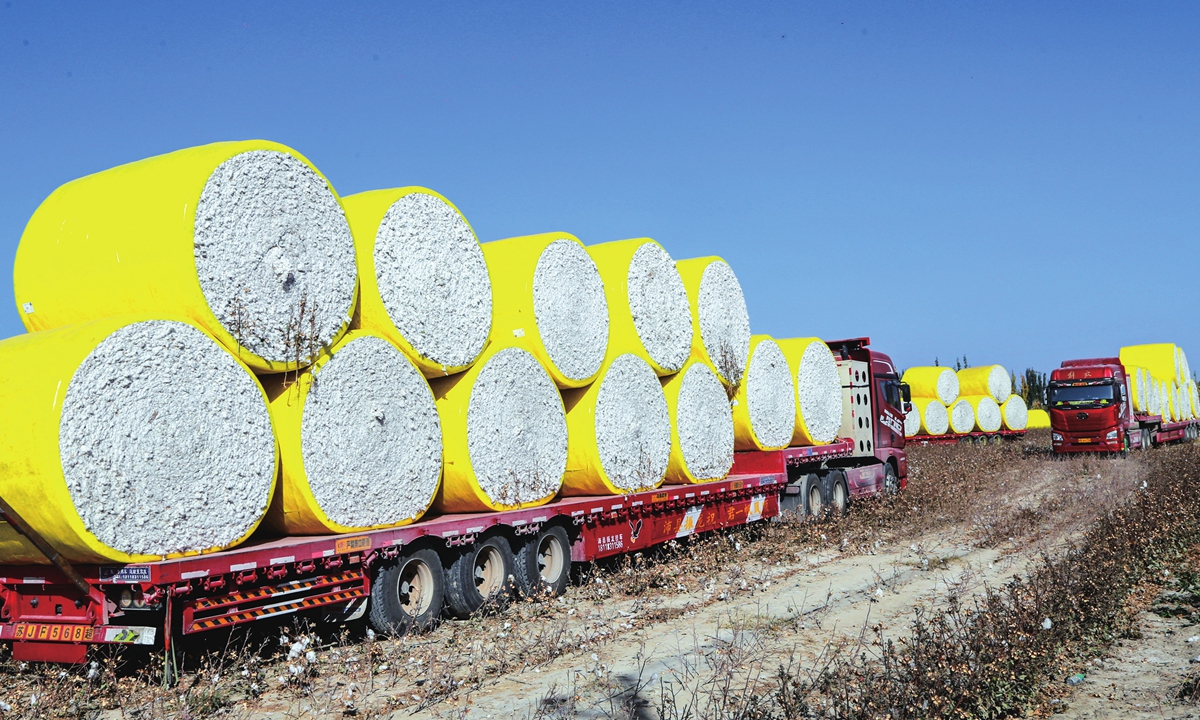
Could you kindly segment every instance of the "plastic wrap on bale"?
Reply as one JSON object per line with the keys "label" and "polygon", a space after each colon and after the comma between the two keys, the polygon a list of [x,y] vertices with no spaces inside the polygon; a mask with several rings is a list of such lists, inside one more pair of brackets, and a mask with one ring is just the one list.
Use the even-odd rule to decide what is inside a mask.
{"label": "plastic wrap on bale", "polygon": [[369,191],[342,198],[354,236],[362,295],[354,327],[376,333],[398,345],[427,377],[443,377],[469,368],[483,351],[491,331],[493,312],[492,284],[484,256],[474,232],[462,213],[442,195],[423,187],[406,187]]}
{"label": "plastic wrap on bale", "polygon": [[268,524],[284,534],[344,533],[409,524],[420,518],[433,502],[442,473],[441,431],[433,395],[423,375],[399,347],[384,337],[362,330],[352,330],[314,365],[298,374],[285,374],[263,378],[281,448],[282,482],[268,515]]}
{"label": "plastic wrap on bale", "polygon": [[580,388],[595,380],[606,357],[609,338],[610,315],[603,282],[595,263],[580,241],[573,236],[560,232],[514,238],[486,243],[482,246],[493,281],[495,308],[491,343],[499,346],[518,345],[532,351],[561,389]]}
{"label": "plastic wrap on bale", "polygon": [[[248,368],[201,329],[166,317],[142,315],[103,319],[0,341],[0,443],[7,469],[0,477],[0,495],[69,562],[142,562],[231,548],[243,542],[258,526],[271,500],[278,464],[277,447],[265,395]],[[44,563],[48,560],[8,525],[0,522],[0,560],[10,563]]]}
{"label": "plastic wrap on bale", "polygon": [[219,143],[172,152],[94,174],[60,186],[42,203],[28,223],[19,245],[14,266],[14,288],[18,311],[28,331],[36,331],[132,313],[162,313],[184,319],[204,329],[255,371],[279,372],[310,364],[323,348],[331,346],[347,328],[355,307],[357,284],[354,244],[340,201],[333,188],[305,157],[281,144],[257,141]]}

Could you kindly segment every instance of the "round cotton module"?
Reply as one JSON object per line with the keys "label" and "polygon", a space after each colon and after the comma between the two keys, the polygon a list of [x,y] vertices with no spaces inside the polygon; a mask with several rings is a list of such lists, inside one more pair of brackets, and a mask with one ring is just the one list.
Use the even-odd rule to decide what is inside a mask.
{"label": "round cotton module", "polygon": [[944,405],[949,406],[957,399],[960,393],[959,379],[953,370],[942,367],[914,367],[906,370],[901,380],[910,386],[911,396],[916,397],[925,397],[936,398]]}
{"label": "round cotton module", "polygon": [[687,291],[696,335],[694,346],[704,355],[726,385],[736,386],[744,373],[749,349],[750,327],[748,313],[742,289],[733,271],[725,261],[715,256],[677,261],[676,265]]}
{"label": "round cotton module", "polygon": [[568,439],[564,408],[558,389],[536,358],[523,348],[488,348],[477,363],[460,375],[431,381],[443,429],[444,459],[443,484],[434,505],[445,512],[469,512],[535,506],[549,501],[559,491],[566,466]]}
{"label": "round cotton module", "polygon": [[973,429],[975,425],[975,410],[971,403],[964,398],[960,398],[947,408],[948,416],[948,429],[955,434],[961,434],[970,433]]}
{"label": "round cotton module", "polygon": [[596,377],[606,356],[609,336],[609,309],[604,286],[595,263],[577,238],[565,233],[547,233],[486,243],[482,247],[492,278],[495,307],[491,343],[495,345],[524,347],[533,352],[560,388],[577,388],[592,382]]}
{"label": "round cotton module", "polygon": [[491,280],[484,256],[474,232],[458,209],[439,193],[421,187],[406,187],[372,191],[347,196],[343,201],[355,240],[363,290],[357,326],[378,334],[397,344],[427,377],[439,377],[461,371],[475,362],[484,348],[492,328],[493,297]]}
{"label": "round cotton module", "polygon": [[692,317],[686,290],[670,256],[654,241],[645,238],[604,243],[588,247],[588,252],[595,261],[603,280],[611,319],[608,356],[612,357],[623,352],[631,352],[647,359],[658,375],[674,374],[682,368],[690,353],[693,339]]}
{"label": "round cotton module", "polygon": [[772,450],[787,447],[795,432],[797,411],[794,380],[783,352],[775,341],[766,335],[753,335],[746,375],[737,393],[733,410],[736,450]]}
{"label": "round cotton module", "polygon": [[35,212],[24,232],[14,268],[14,284],[26,329],[33,331],[129,313],[162,313],[191,319],[258,372],[289,370],[308,364],[345,331],[355,307],[357,283],[354,243],[340,201],[330,185],[306,159],[288,147],[261,140],[208,145],[163,155],[85,177],[58,188]]}
{"label": "round cotton module", "polygon": [[[263,392],[247,368],[202,331],[181,322],[139,318],[112,318],[14,338],[0,342],[0,395],[6,402],[0,425],[0,450],[10,465],[0,481],[0,494],[67,559],[77,562],[137,562],[231,547],[241,542],[256,528],[270,501],[277,467],[275,439]],[[15,538],[5,542],[5,559],[10,562],[46,562],[30,544]]]}
{"label": "round cotton module", "polygon": [[921,433],[928,435],[942,435],[948,432],[950,425],[950,419],[947,407],[935,398],[913,398],[912,402],[915,410],[920,411]]}
{"label": "round cotton module", "polygon": [[734,433],[731,409],[725,389],[715,372],[704,362],[691,360],[681,372],[661,380],[671,415],[672,436],[671,459],[667,469],[666,482],[679,484],[709,482],[725,478],[732,466],[734,455]]}
{"label": "round cotton module", "polygon": [[908,412],[905,413],[904,424],[905,437],[911,437],[920,433],[921,425],[920,411],[913,405]]}
{"label": "round cotton module", "polygon": [[990,395],[997,403],[1004,402],[1012,393],[1012,384],[1010,375],[1004,367],[999,365],[987,365],[977,367],[965,368],[957,372],[961,396],[978,395]]}
{"label": "round cotton module", "polygon": [[654,488],[662,483],[671,454],[671,422],[663,389],[656,374],[644,360],[632,354],[622,354],[605,364],[597,381],[588,388],[565,392],[569,438],[568,464],[563,481],[563,493],[567,495],[622,494]]}
{"label": "round cotton module", "polygon": [[1022,397],[1014,394],[1007,399],[1000,407],[1003,420],[1003,425],[1005,429],[1016,431],[1025,430],[1028,423],[1028,409],[1026,404]]}
{"label": "round cotton module", "polygon": [[1047,429],[1051,427],[1050,419],[1047,411],[1040,409],[1029,409],[1028,416],[1027,429]]}
{"label": "round cotton module", "polygon": [[983,432],[995,432],[1001,429],[1002,421],[1002,415],[999,404],[989,395],[968,395],[959,399],[968,402],[973,411],[974,419],[973,425],[975,430]]}
{"label": "round cotton module", "polygon": [[794,380],[797,412],[795,432],[790,442],[793,446],[831,443],[836,437],[842,423],[843,399],[841,382],[836,362],[827,345],[820,338],[779,339],[776,342],[785,355]]}
{"label": "round cotton module", "polygon": [[423,376],[399,348],[388,340],[359,329],[349,332],[322,360],[300,375],[298,381],[277,391],[268,384],[272,412],[280,440],[283,462],[282,491],[269,516],[270,524],[288,534],[312,534],[353,531],[406,524],[419,518],[432,503],[440,480],[442,459],[440,423],[431,390]]}

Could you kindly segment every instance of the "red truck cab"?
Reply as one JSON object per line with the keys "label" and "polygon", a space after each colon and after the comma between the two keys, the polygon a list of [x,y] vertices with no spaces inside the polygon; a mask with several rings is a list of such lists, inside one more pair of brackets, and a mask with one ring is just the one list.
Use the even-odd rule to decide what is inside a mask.
{"label": "red truck cab", "polygon": [[838,365],[843,387],[843,421],[839,436],[854,440],[853,456],[860,458],[875,458],[886,476],[884,484],[896,482],[896,487],[887,490],[903,488],[908,478],[905,450],[904,418],[907,405],[910,401],[908,387],[902,383],[892,359],[886,354],[869,349],[869,337],[827,341]]}
{"label": "red truck cab", "polygon": [[1118,358],[1095,358],[1083,360],[1065,361],[1060,368],[1053,370],[1047,388],[1046,405],[1050,414],[1053,450],[1060,453],[1085,452],[1119,452],[1141,445],[1142,433],[1129,431],[1139,425],[1130,402],[1129,379]]}

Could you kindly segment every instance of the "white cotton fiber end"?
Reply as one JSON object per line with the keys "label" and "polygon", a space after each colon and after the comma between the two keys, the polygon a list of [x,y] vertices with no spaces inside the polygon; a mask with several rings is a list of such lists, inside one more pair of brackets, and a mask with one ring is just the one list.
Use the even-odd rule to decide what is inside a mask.
{"label": "white cotton fiber end", "polygon": [[762,339],[752,347],[745,378],[739,391],[735,411],[735,434],[739,448],[750,449],[756,444],[764,448],[786,447],[791,441],[796,425],[795,384],[785,357],[779,346],[772,339]]}
{"label": "white cotton fiber end", "polygon": [[736,276],[728,264],[721,261],[713,261],[706,266],[701,277],[698,295],[698,315],[700,336],[709,358],[722,373],[732,375],[729,379],[735,385],[744,374],[748,355],[751,332],[744,294]]}
{"label": "white cotton fiber end", "polygon": [[725,477],[731,469],[734,457],[734,426],[728,398],[725,389],[717,375],[706,365],[696,362],[683,371],[676,403],[676,431],[682,457],[688,473],[698,481],[715,480]]}
{"label": "white cotton fiber end", "polygon": [[811,342],[804,351],[797,370],[796,385],[800,415],[813,441],[827,444],[836,438],[842,422],[843,400],[841,382],[836,362],[828,346],[821,342]]}
{"label": "white cotton fiber end", "polygon": [[655,487],[661,482],[669,461],[671,446],[671,426],[666,399],[657,375],[643,359],[631,354],[624,354],[613,360],[601,379],[595,407],[595,439],[602,467],[610,483],[619,489],[631,492]]}
{"label": "white cotton fiber end", "polygon": [[71,497],[85,527],[105,545],[129,554],[160,555],[193,552],[231,545],[248,534],[265,513],[276,474],[276,446],[265,398],[254,377],[210,337],[185,323],[155,320],[128,324],[103,339],[76,369],[63,399],[59,438],[61,466]]}
{"label": "white cotton fiber end", "polygon": [[1003,419],[999,404],[989,394],[980,396],[968,396],[963,399],[969,402],[973,409],[975,417],[974,429],[983,432],[995,432],[1000,430]]}
{"label": "white cotton fiber end", "polygon": [[1028,421],[1028,409],[1026,404],[1022,397],[1014,394],[1009,397],[1001,406],[1001,410],[1003,418],[1003,425],[1006,429],[1017,431],[1026,429]]}
{"label": "white cotton fiber end", "polygon": [[562,401],[557,387],[532,354],[520,348],[506,348],[489,357],[472,386],[467,412],[467,444],[475,479],[479,487],[496,504],[509,506],[542,500],[556,492],[561,484],[567,461],[567,427]]}
{"label": "white cotton fiber end", "polygon": [[424,377],[400,350],[383,338],[363,335],[342,346],[317,372],[306,396],[301,423],[301,442],[305,474],[316,502],[331,521],[345,527],[366,527],[397,524],[417,518],[429,507],[437,490],[442,464],[441,431],[433,396]]}
{"label": "white cotton fiber end", "polygon": [[970,402],[965,399],[961,398],[952,403],[954,404],[948,408],[949,430],[956,434],[964,434],[972,431],[975,424],[975,412],[973,407]]}
{"label": "white cotton fiber end", "polygon": [[674,373],[682,368],[689,355],[693,336],[692,317],[685,287],[669,254],[658,243],[646,242],[635,251],[629,265],[627,280],[629,309],[638,335],[650,359],[664,369]]}
{"label": "white cotton fiber end", "polygon": [[906,437],[911,437],[920,433],[921,425],[921,421],[920,412],[915,405],[905,414],[904,423],[904,431]]}
{"label": "white cotton fiber end", "polygon": [[298,158],[281,151],[256,150],[237,154],[220,164],[207,180],[194,213],[194,255],[200,286],[211,311],[241,346],[271,362],[309,362],[321,348],[330,345],[347,325],[355,299],[357,276],[353,239],[343,209],[323,178]]}
{"label": "white cotton fiber end", "polygon": [[534,272],[533,287],[533,302],[538,332],[551,362],[566,377],[575,380],[589,378],[599,371],[607,351],[609,328],[609,311],[601,277],[595,263],[584,247],[577,242],[563,239],[550,243],[540,255]]}
{"label": "white cotton fiber end", "polygon": [[398,331],[421,357],[446,367],[465,367],[474,362],[482,351],[491,331],[492,313],[492,291],[487,266],[476,236],[461,214],[443,199],[426,192],[412,192],[401,197],[390,207],[379,225],[373,252],[377,286],[385,310]]}

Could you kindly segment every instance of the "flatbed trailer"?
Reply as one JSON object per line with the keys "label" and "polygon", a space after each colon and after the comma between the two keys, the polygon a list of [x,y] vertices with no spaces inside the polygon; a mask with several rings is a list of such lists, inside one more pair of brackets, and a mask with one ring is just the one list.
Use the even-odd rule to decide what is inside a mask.
{"label": "flatbed trailer", "polygon": [[692,485],[670,485],[620,496],[560,497],[542,507],[469,514],[429,514],[411,525],[343,535],[268,537],[262,532],[234,549],[146,563],[103,565],[69,565],[0,498],[0,516],[45,553],[50,565],[0,565],[0,641],[12,642],[15,660],[83,663],[92,644],[150,645],[170,653],[177,638],[302,612],[320,611],[325,617],[344,622],[365,616],[375,629],[394,634],[427,628],[445,613],[459,618],[512,593],[562,593],[569,582],[571,565],[643,550],[695,535],[770,520],[788,512],[816,517],[845,513],[851,501],[904,488],[907,476],[902,425],[904,392],[889,357],[867,349],[868,338],[838,341],[835,354],[843,378],[844,414],[839,440],[827,445],[735,454],[732,470],[724,480]]}
{"label": "flatbed trailer", "polygon": [[920,434],[907,437],[905,442],[909,444],[934,445],[967,444],[973,443],[978,444],[996,443],[1006,440],[1014,440],[1022,438],[1026,435],[1026,430],[1001,430],[994,432],[986,432],[976,431],[968,433],[949,433],[941,435],[932,435]]}

